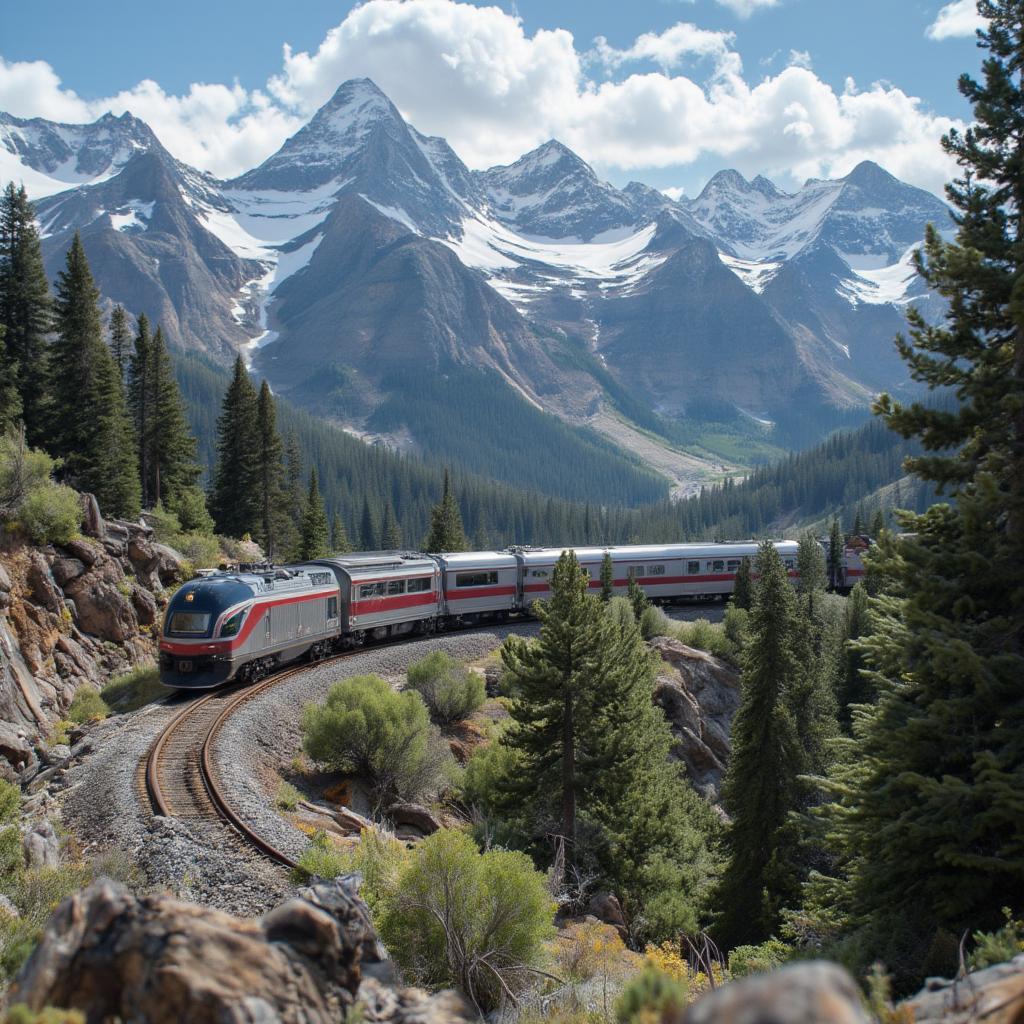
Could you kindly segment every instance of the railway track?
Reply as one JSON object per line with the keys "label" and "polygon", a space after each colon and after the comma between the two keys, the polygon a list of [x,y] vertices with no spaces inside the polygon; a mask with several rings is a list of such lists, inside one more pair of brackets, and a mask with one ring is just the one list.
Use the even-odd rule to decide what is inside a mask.
{"label": "railway track", "polygon": [[[240,706],[310,667],[303,665],[276,674],[256,684],[213,691],[188,703],[165,727],[150,748],[145,761],[145,787],[154,814],[194,820],[221,820],[229,826],[238,843],[253,847],[273,861],[287,868],[296,867],[296,861],[273,846],[252,830],[235,812],[219,784],[213,758],[213,748],[221,728]],[[339,655],[327,661],[339,661],[350,655]]]}

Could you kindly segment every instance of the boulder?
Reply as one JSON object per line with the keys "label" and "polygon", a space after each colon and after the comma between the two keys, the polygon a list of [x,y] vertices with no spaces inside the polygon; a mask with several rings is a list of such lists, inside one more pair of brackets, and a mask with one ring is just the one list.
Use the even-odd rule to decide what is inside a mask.
{"label": "boulder", "polygon": [[591,897],[585,912],[603,923],[609,924],[620,930],[625,931],[625,919],[620,903],[614,894],[607,892],[596,892]]}
{"label": "boulder", "polygon": [[92,494],[84,493],[81,496],[83,511],[82,531],[87,536],[102,540],[105,534],[105,526],[97,500]]}
{"label": "boulder", "polygon": [[987,1024],[1020,1024],[1024,1019],[1024,953],[1010,961],[980,970],[954,981],[939,980],[931,982],[925,990],[899,1004],[896,1012],[903,1014],[899,1019],[911,1020],[918,1024],[970,1024],[976,1021],[983,1021]]}
{"label": "boulder", "polygon": [[426,807],[414,803],[398,802],[388,807],[386,814],[396,826],[407,826],[415,829],[424,835],[432,834],[441,828],[441,823]]}
{"label": "boulder", "polygon": [[60,862],[60,842],[53,825],[48,819],[36,824],[23,836],[23,847],[26,866],[30,868],[46,867],[51,868],[59,866]]}
{"label": "boulder", "polygon": [[[449,994],[431,998],[415,990],[393,990],[380,980],[385,956],[350,878],[307,889],[258,921],[237,919],[219,911],[180,902],[166,895],[137,898],[116,883],[103,879],[62,903],[46,927],[41,942],[15,980],[9,995],[10,1004],[21,1002],[37,1013],[46,1005],[81,1010],[90,1024],[115,1018],[161,1024],[186,1020],[193,1024],[220,1024],[225,1021],[293,1022],[314,1023],[343,1020],[358,998],[371,1007],[370,1020],[433,1024],[453,1024],[471,1019],[464,1006]],[[360,987],[364,969],[370,977],[365,997]]]}
{"label": "boulder", "polygon": [[183,555],[170,546],[162,544],[154,544],[153,548],[158,557],[156,572],[160,583],[165,586],[183,580],[183,566],[185,559]]}
{"label": "boulder", "polygon": [[57,585],[63,588],[67,583],[81,575],[86,571],[86,566],[82,561],[71,557],[58,557],[51,566],[51,572]]}
{"label": "boulder", "polygon": [[69,541],[62,546],[65,552],[84,563],[87,567],[91,567],[105,557],[103,549],[85,540],[76,538]]}
{"label": "boulder", "polygon": [[137,632],[138,621],[128,596],[122,592],[124,580],[116,563],[109,562],[69,582],[65,592],[74,601],[76,622],[83,632],[117,643],[123,643]]}
{"label": "boulder", "polygon": [[2,563],[0,563],[0,592],[9,592],[12,588],[12,581],[6,569]]}
{"label": "boulder", "polygon": [[64,606],[63,594],[58,586],[44,557],[40,552],[35,550],[30,552],[26,581],[33,600],[40,606],[50,612],[59,615]]}
{"label": "boulder", "polygon": [[870,1019],[864,1009],[858,987],[851,975],[838,965],[822,961],[810,961],[781,968],[777,970],[740,979],[710,992],[697,1000],[673,1020],[679,1024],[846,1024],[870,1024]]}
{"label": "boulder", "polygon": [[23,735],[14,725],[8,722],[0,721],[0,755],[16,769],[20,770],[30,764],[34,759],[34,754],[32,748]]}
{"label": "boulder", "polygon": [[139,623],[143,625],[151,625],[156,622],[158,615],[158,609],[156,601],[151,591],[135,585],[132,589],[132,601]]}

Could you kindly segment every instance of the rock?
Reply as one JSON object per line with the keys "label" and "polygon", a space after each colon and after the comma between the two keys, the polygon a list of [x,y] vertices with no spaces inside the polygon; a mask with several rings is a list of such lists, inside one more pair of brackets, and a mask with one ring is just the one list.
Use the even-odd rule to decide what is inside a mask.
{"label": "rock", "polygon": [[35,825],[23,838],[23,844],[26,866],[31,868],[46,867],[57,867],[60,862],[60,841],[52,824],[48,819]]}
{"label": "rock", "polygon": [[83,632],[117,643],[123,643],[137,632],[138,621],[129,598],[122,590],[125,582],[116,563],[111,562],[98,567],[69,583],[66,592],[74,600],[77,625]]}
{"label": "rock", "polygon": [[185,560],[183,555],[171,547],[163,544],[154,544],[153,548],[158,557],[158,562],[156,571],[161,584],[166,585],[184,580],[183,567]]}
{"label": "rock", "polygon": [[[49,1005],[84,1011],[89,1024],[115,1018],[159,1024],[188,1020],[191,1024],[238,1022],[325,1024],[343,1019],[361,993],[363,964],[376,969],[381,954],[364,905],[347,879],[305,890],[258,921],[242,920],[214,910],[177,901],[166,895],[136,898],[119,884],[103,879],[62,903],[47,925],[40,943],[15,980],[9,995],[10,1003],[24,1002],[35,1013]],[[372,1020],[432,1024],[452,1024],[470,1019],[463,1006],[449,996],[430,998],[413,990],[393,991],[372,977],[366,987]]]}
{"label": "rock", "polygon": [[20,913],[9,897],[0,893],[0,916],[11,918],[20,918]]}
{"label": "rock", "polygon": [[625,930],[625,921],[621,906],[617,898],[614,894],[606,892],[597,892],[590,898],[586,912],[600,921],[611,925],[621,930]]}
{"label": "rock", "polygon": [[86,569],[85,564],[76,558],[66,557],[56,558],[51,567],[51,573],[58,586],[63,587],[71,580],[76,578],[84,573]]}
{"label": "rock", "polygon": [[12,588],[12,582],[9,574],[3,564],[0,564],[0,592],[9,592]]}
{"label": "rock", "polygon": [[127,555],[139,576],[148,575],[156,570],[159,563],[159,557],[149,539],[139,534],[133,534],[130,539],[127,548]]}
{"label": "rock", "polygon": [[62,545],[65,551],[82,562],[89,567],[93,566],[104,557],[103,549],[81,539],[74,539]]}
{"label": "rock", "polygon": [[387,810],[387,815],[396,825],[413,827],[424,835],[432,834],[441,828],[441,823],[427,808],[419,804],[400,802],[391,805]]}
{"label": "rock", "polygon": [[102,540],[105,534],[105,526],[97,500],[92,494],[82,493],[81,497],[83,508],[83,516],[82,531],[87,536]]}
{"label": "rock", "polygon": [[1010,961],[977,971],[955,981],[942,981],[937,986],[931,985],[916,995],[898,1004],[897,1013],[904,1014],[899,1019],[913,1020],[917,1024],[969,1024],[976,1021],[983,1021],[987,1024],[1020,1024],[1024,1019],[1024,953]]}
{"label": "rock", "polygon": [[838,965],[822,961],[810,961],[784,967],[768,973],[742,978],[706,994],[692,1004],[675,1020],[682,1024],[820,1024],[869,1024],[870,1019],[863,1008],[859,989],[852,977]]}
{"label": "rock", "polygon": [[488,697],[496,697],[500,695],[500,685],[503,674],[503,666],[500,664],[488,663],[484,669],[485,691]]}
{"label": "rock", "polygon": [[348,807],[325,807],[300,799],[298,806],[301,810],[320,816],[328,818],[339,826],[343,834],[357,834],[366,829],[371,829],[375,827],[372,821]]}
{"label": "rock", "polygon": [[64,605],[63,595],[60,590],[43,555],[38,551],[31,551],[29,559],[26,580],[33,599],[40,606],[50,612],[59,615]]}
{"label": "rock", "polygon": [[0,721],[0,757],[2,757],[18,770],[22,769],[31,763],[34,759],[34,754],[32,748],[23,735],[14,725],[8,722]]}
{"label": "rock", "polygon": [[40,759],[50,766],[59,766],[65,764],[69,759],[71,755],[71,747],[66,744],[56,744],[55,746],[43,748],[41,744],[39,748],[40,755]]}

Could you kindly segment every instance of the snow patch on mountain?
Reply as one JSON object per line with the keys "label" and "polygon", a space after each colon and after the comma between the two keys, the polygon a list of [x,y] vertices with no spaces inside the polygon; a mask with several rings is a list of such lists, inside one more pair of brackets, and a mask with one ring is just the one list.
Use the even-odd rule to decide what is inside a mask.
{"label": "snow patch on mountain", "polygon": [[913,300],[908,293],[918,277],[913,261],[914,254],[920,246],[916,244],[908,248],[897,263],[885,266],[871,266],[875,261],[869,258],[855,260],[859,267],[850,267],[856,271],[854,276],[841,282],[836,291],[854,306],[860,303],[904,305]]}
{"label": "snow patch on mountain", "polygon": [[155,202],[146,202],[139,200],[130,200],[124,206],[109,214],[112,225],[116,230],[125,232],[144,231],[148,228]]}
{"label": "snow patch on mountain", "polygon": [[761,294],[783,264],[783,261],[754,261],[741,259],[719,251],[719,259],[727,267],[745,284],[757,294]]}
{"label": "snow patch on mountain", "polygon": [[415,234],[419,235],[422,233],[407,212],[401,207],[390,206],[376,202],[363,193],[359,193],[360,197],[371,206],[386,217],[401,224]]}

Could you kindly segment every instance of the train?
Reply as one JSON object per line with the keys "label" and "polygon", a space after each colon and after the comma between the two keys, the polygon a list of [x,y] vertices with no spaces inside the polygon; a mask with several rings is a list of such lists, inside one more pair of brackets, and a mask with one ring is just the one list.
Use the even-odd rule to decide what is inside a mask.
{"label": "train", "polygon": [[[178,689],[207,689],[238,681],[254,681],[302,657],[315,660],[374,641],[407,635],[428,635],[451,628],[528,616],[533,602],[550,596],[550,578],[563,548],[512,547],[505,550],[430,555],[412,551],[359,552],[280,566],[265,564],[203,572],[176,590],[166,609],[159,646],[159,675],[163,685]],[[632,578],[654,604],[669,604],[686,599],[725,599],[732,593],[741,560],[757,556],[756,540],[730,543],[585,547],[573,549],[592,590],[600,590],[603,556],[612,557],[614,593],[625,593]],[[854,537],[843,552],[841,588],[852,586],[865,571],[861,557],[868,539]],[[792,580],[797,578],[797,542],[777,540],[774,544]]]}

